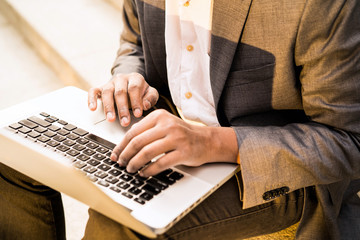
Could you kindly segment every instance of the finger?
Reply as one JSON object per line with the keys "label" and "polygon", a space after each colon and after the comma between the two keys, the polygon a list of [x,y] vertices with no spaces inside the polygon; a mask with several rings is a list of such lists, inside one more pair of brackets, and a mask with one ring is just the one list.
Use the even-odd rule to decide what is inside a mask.
{"label": "finger", "polygon": [[88,93],[88,106],[91,111],[95,111],[97,108],[97,99],[100,98],[101,98],[101,88],[91,88]]}
{"label": "finger", "polygon": [[[151,142],[152,143],[147,144],[128,161],[127,167],[127,171],[130,172],[135,172],[139,170],[140,168],[162,156],[165,152],[169,152],[173,150],[175,146],[171,146],[165,139],[160,139],[156,140]],[[119,157],[122,159],[122,156]]]}
{"label": "finger", "polygon": [[118,112],[119,116],[120,124],[124,127],[128,126],[130,123],[130,117],[128,97],[128,90],[127,92],[128,84],[128,79],[122,76],[120,77],[116,77],[118,78],[114,81],[115,87],[114,97],[116,102]]}
{"label": "finger", "polygon": [[148,110],[156,104],[159,98],[159,94],[157,90],[154,88],[149,86],[145,93],[143,97],[143,108],[144,110]]}
{"label": "finger", "polygon": [[154,162],[141,169],[139,173],[140,176],[145,177],[153,176],[167,169],[176,165],[177,165],[177,159],[179,159],[178,152],[176,151],[172,151],[167,153],[158,159]]}
{"label": "finger", "polygon": [[[116,145],[112,152],[111,157],[110,155],[111,160],[115,161],[119,161],[119,157],[122,152],[130,142],[132,139],[144,132],[154,127],[156,123],[156,122],[152,117],[151,119],[151,114],[150,114],[137,123],[133,125],[132,126],[127,132],[124,137],[119,144]],[[154,134],[160,134],[158,133],[154,132],[156,133]]]}
{"label": "finger", "polygon": [[103,105],[105,114],[108,121],[113,122],[116,118],[114,106],[114,87],[113,83],[107,83],[103,88],[101,93],[102,97]]}
{"label": "finger", "polygon": [[142,116],[143,108],[142,99],[144,91],[145,93],[146,88],[145,84],[147,85],[144,79],[141,75],[137,74],[133,74],[129,76],[128,87],[128,92],[130,100],[133,113],[135,117],[138,117]]}

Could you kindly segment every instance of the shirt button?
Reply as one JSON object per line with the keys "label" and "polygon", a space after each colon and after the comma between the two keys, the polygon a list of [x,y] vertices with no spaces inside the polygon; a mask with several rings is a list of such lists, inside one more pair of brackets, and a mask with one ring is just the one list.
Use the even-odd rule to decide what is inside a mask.
{"label": "shirt button", "polygon": [[190,92],[186,92],[185,95],[186,98],[189,99],[192,97],[192,93]]}
{"label": "shirt button", "polygon": [[189,6],[189,2],[191,1],[186,1],[183,5],[185,6],[183,7],[188,7]]}
{"label": "shirt button", "polygon": [[188,45],[186,48],[188,52],[189,50],[189,52],[193,51],[194,47],[192,45]]}

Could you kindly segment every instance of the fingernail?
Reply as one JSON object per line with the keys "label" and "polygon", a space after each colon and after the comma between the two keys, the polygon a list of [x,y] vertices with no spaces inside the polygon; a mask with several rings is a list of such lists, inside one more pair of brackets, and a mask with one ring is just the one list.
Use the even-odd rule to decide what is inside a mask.
{"label": "fingernail", "polygon": [[107,119],[112,119],[113,118],[113,114],[110,112],[108,112],[107,115]]}
{"label": "fingernail", "polygon": [[117,155],[114,153],[112,153],[110,157],[110,158],[112,161],[116,161],[117,159]]}
{"label": "fingernail", "polygon": [[124,160],[120,159],[119,160],[117,163],[121,166],[125,166],[126,165]]}
{"label": "fingernail", "polygon": [[95,105],[92,101],[89,105],[89,108],[92,109],[96,106]]}
{"label": "fingernail", "polygon": [[144,171],[139,171],[139,175],[142,177],[148,177],[142,172]]}
{"label": "fingernail", "polygon": [[141,110],[138,108],[137,107],[134,111],[134,116],[139,117],[141,116]]}
{"label": "fingernail", "polygon": [[149,110],[151,108],[151,104],[148,100],[144,100],[144,108],[145,110]]}
{"label": "fingernail", "polygon": [[121,120],[121,124],[123,125],[127,125],[129,121],[127,117],[122,117]]}

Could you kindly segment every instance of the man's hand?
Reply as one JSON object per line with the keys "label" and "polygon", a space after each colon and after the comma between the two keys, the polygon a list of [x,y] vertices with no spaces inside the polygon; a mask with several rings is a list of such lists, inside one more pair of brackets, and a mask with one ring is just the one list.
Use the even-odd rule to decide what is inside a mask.
{"label": "man's hand", "polygon": [[94,111],[97,107],[97,100],[99,97],[102,101],[107,120],[111,122],[116,120],[115,106],[117,109],[121,125],[125,127],[130,124],[130,114],[129,109],[131,108],[135,117],[141,117],[144,111],[148,110],[155,105],[159,97],[159,95],[156,89],[148,85],[143,76],[137,73],[133,73],[129,74],[115,74],[108,83],[100,87],[90,89],[88,93],[88,105],[90,110]]}
{"label": "man's hand", "polygon": [[217,127],[208,127],[192,125],[175,116],[164,110],[155,110],[148,115],[138,123],[134,124],[126,134],[124,138],[114,149],[110,158],[114,161],[118,162],[121,166],[127,166],[127,172],[133,172],[137,171],[156,157],[161,156],[156,161],[150,164],[141,170],[140,174],[145,177],[154,175],[170,167],[182,164],[189,166],[198,166],[208,162],[236,162],[238,151],[236,136],[233,128]]}

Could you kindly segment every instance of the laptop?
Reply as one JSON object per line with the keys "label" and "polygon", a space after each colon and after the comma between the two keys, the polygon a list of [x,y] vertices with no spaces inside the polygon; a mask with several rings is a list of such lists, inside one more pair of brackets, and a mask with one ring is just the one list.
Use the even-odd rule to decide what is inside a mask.
{"label": "laptop", "polygon": [[[74,87],[66,87],[47,94],[0,111],[0,140],[1,162],[33,178],[42,183],[68,195],[80,201],[106,216],[134,230],[147,237],[152,238],[165,232],[213,192],[233,176],[237,169],[237,165],[222,163],[206,164],[200,167],[191,167],[179,166],[168,169],[157,175],[146,179],[141,177],[136,173],[129,173],[116,163],[110,161],[109,157],[112,149],[122,138],[128,129],[120,126],[119,121],[107,122],[101,106],[94,113],[87,108],[87,92]],[[132,123],[142,120],[133,118]]]}

